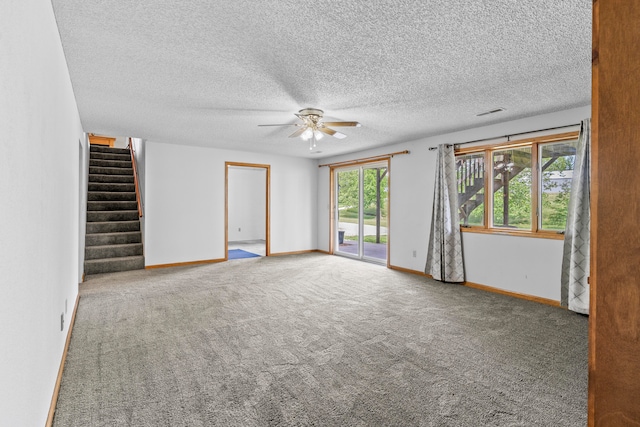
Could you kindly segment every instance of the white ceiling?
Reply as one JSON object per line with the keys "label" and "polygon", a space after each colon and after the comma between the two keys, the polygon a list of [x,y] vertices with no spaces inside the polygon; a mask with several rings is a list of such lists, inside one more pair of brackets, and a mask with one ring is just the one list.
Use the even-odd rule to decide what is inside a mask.
{"label": "white ceiling", "polygon": [[[84,130],[98,134],[133,136],[156,141],[319,158],[590,104],[591,95],[591,44],[592,0],[344,0],[186,1],[164,0],[52,0]],[[341,128],[347,139],[322,138],[315,154],[301,138],[289,139],[294,127],[257,127],[261,124],[298,122],[294,113],[307,106],[325,110],[325,120],[360,120],[362,128]],[[500,106],[507,110],[480,118],[475,115]]]}

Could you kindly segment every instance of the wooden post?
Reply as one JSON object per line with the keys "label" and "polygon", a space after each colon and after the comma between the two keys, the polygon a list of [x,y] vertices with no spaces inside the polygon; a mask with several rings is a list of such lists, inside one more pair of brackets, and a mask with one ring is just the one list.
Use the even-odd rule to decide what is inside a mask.
{"label": "wooden post", "polygon": [[640,166],[640,0],[595,0],[593,4],[592,166],[591,209],[591,285],[589,347],[589,427],[618,426],[640,426]]}
{"label": "wooden post", "polygon": [[381,185],[380,168],[376,168],[376,243],[380,243],[380,225],[381,209],[380,205],[381,201],[381,189],[380,187]]}

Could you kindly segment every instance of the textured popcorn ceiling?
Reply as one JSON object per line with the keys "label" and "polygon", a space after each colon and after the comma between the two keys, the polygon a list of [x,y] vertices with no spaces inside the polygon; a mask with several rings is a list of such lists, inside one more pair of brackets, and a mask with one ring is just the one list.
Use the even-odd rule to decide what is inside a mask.
{"label": "textured popcorn ceiling", "polygon": [[[264,1],[86,0],[52,0],[85,132],[118,136],[132,136],[157,141],[318,158],[589,104],[591,96],[591,0],[463,0],[309,1],[271,0]],[[287,138],[296,128],[257,127],[261,124],[298,122],[293,113],[308,106],[325,110],[325,120],[360,120],[362,128],[341,128],[347,139],[323,138],[318,145],[319,153],[311,153],[303,140]],[[479,117],[475,115],[499,107],[507,108],[505,112]]]}

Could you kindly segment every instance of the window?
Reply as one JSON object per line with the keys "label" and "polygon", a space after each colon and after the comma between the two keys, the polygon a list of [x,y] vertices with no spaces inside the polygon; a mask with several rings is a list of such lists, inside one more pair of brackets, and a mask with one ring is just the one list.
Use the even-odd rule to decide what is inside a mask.
{"label": "window", "polygon": [[493,150],[492,155],[492,164],[493,178],[492,185],[493,227],[531,229],[532,193],[532,163],[531,146],[499,150]]}
{"label": "window", "polygon": [[483,151],[479,153],[464,154],[456,156],[458,191],[460,220],[461,224],[468,226],[484,226],[484,215],[485,207],[484,198],[485,194],[484,181],[484,161],[485,155]]}
{"label": "window", "polygon": [[460,226],[466,231],[494,232],[562,238],[561,233],[565,228],[575,155],[576,132],[491,146],[469,148],[464,150],[458,150],[456,156]]}

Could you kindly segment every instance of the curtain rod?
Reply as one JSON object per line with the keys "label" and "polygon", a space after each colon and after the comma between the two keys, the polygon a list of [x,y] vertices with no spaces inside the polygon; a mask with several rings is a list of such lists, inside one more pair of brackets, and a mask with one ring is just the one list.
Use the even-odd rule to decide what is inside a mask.
{"label": "curtain rod", "polygon": [[[458,143],[451,144],[447,144],[447,146],[456,146],[492,140],[500,138],[506,138],[509,142],[511,137],[539,132],[554,130],[578,126],[582,124],[580,123],[575,124],[553,127],[530,131],[516,133],[508,135],[499,136],[469,141]],[[430,147],[429,150],[437,150],[437,147]]]}
{"label": "curtain rod", "polygon": [[405,150],[403,151],[385,154],[380,155],[347,161],[340,162],[327,164],[322,164],[317,167],[333,166],[350,164],[363,162],[377,160],[392,158],[397,155],[411,154],[409,150]]}

